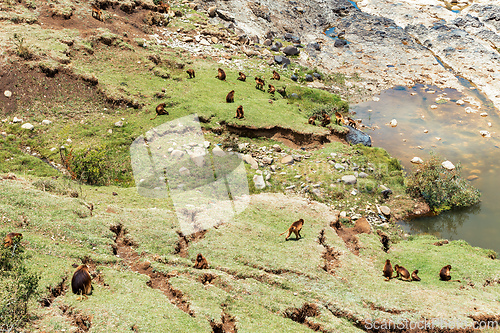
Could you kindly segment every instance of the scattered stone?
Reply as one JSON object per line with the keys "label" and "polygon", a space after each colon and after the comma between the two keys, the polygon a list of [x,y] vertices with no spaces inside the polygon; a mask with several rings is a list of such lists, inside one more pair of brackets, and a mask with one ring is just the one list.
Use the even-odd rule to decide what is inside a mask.
{"label": "scattered stone", "polygon": [[243,154],[243,159],[246,163],[250,164],[251,168],[257,170],[258,168],[258,164],[256,160],[250,155],[249,154],[245,154],[244,156]]}
{"label": "scattered stone", "polygon": [[319,79],[321,79],[321,77],[322,79],[321,74],[314,72],[313,74],[314,78]]}
{"label": "scattered stone", "polygon": [[312,75],[308,74],[306,74],[305,79],[307,82],[313,82],[314,79]]}
{"label": "scattered stone", "polygon": [[477,175],[471,175],[467,177],[467,180],[472,181],[477,179],[480,177]]}
{"label": "scattered stone", "polygon": [[321,47],[319,43],[315,42],[313,43],[309,43],[308,46],[309,47],[315,50],[320,51],[321,49]]}
{"label": "scattered stone", "polygon": [[230,22],[235,22],[235,18],[227,11],[216,9],[216,12],[217,14],[222,20]]}
{"label": "scattered stone", "polygon": [[254,175],[253,180],[255,188],[259,189],[260,190],[265,188],[266,186],[266,184],[262,175],[256,175],[258,174]]}
{"label": "scattered stone", "polygon": [[215,146],[212,151],[212,154],[215,156],[219,157],[223,157],[227,154],[218,146]]}
{"label": "scattered stone", "polygon": [[299,54],[300,52],[297,48],[297,47],[289,45],[283,49],[283,53],[286,55],[291,56]]}
{"label": "scattered stone", "polygon": [[33,125],[29,123],[26,123],[22,125],[21,128],[29,130],[31,130],[35,127]]}
{"label": "scattered stone", "polygon": [[190,175],[190,173],[189,169],[185,168],[187,167],[182,167],[179,169],[179,173],[184,176],[186,176]]}
{"label": "scattered stone", "polygon": [[209,141],[204,141],[203,145],[204,145],[205,148],[209,148],[211,144]]}
{"label": "scattered stone", "polygon": [[342,165],[338,163],[337,162],[334,166],[336,170],[345,170],[345,167]]}
{"label": "scattered stone", "polygon": [[46,119],[42,121],[42,124],[45,125],[49,125],[53,122],[49,120],[47,120]]}
{"label": "scattered stone", "polygon": [[443,163],[442,161],[442,166],[446,169],[451,171],[451,170],[455,169],[455,168],[454,164],[450,161],[444,161]]}
{"label": "scattered stone", "polygon": [[346,175],[341,178],[341,179],[344,183],[344,184],[348,185],[352,185],[356,184],[357,180],[355,176],[353,175]]}
{"label": "scattered stone", "polygon": [[23,121],[22,119],[15,117],[13,119],[13,123],[19,123]]}
{"label": "scattered stone", "polygon": [[461,100],[457,100],[456,103],[458,105],[463,105],[465,102],[464,101],[460,99]]}
{"label": "scattered stone", "polygon": [[287,187],[284,189],[289,190],[294,189],[296,186],[297,185],[291,185]]}
{"label": "scattered stone", "polygon": [[389,216],[391,215],[391,211],[390,208],[384,205],[379,207],[382,214],[388,217]]}
{"label": "scattered stone", "polygon": [[368,176],[369,175],[364,172],[360,172],[358,176],[358,178],[367,178]]}
{"label": "scattered stone", "polygon": [[414,164],[423,164],[423,160],[422,159],[418,157],[414,157],[410,162]]}
{"label": "scattered stone", "polygon": [[211,45],[210,42],[205,39],[201,39],[199,43],[201,45],[205,46],[209,46]]}
{"label": "scattered stone", "polygon": [[298,80],[298,77],[294,74],[291,76],[291,80],[295,82],[299,81]]}
{"label": "scattered stone", "polygon": [[282,164],[290,164],[290,165],[294,163],[294,158],[290,155],[286,155],[288,156],[283,157],[281,161]]}
{"label": "scattered stone", "polygon": [[396,127],[398,123],[396,119],[392,119],[390,123],[390,126],[395,127]]}
{"label": "scattered stone", "polygon": [[217,8],[216,6],[212,6],[214,7],[210,7],[208,10],[208,13],[209,17],[214,17],[216,16],[216,12]]}
{"label": "scattered stone", "polygon": [[263,45],[267,46],[271,46],[272,44],[272,40],[270,39],[266,39],[263,44]]}
{"label": "scattered stone", "polygon": [[479,115],[482,117],[487,117],[488,115],[488,113],[484,112],[483,112]]}
{"label": "scattered stone", "polygon": [[4,96],[8,98],[12,96],[12,92],[9,90],[5,90],[4,92]]}
{"label": "scattered stone", "polygon": [[120,120],[120,121],[114,123],[114,126],[117,127],[123,127],[123,121]]}
{"label": "scattered stone", "polygon": [[281,152],[281,147],[277,144],[276,144],[271,147],[277,152]]}
{"label": "scattered stone", "polygon": [[262,162],[267,165],[271,165],[273,163],[274,159],[270,157],[265,156],[265,157],[262,158]]}
{"label": "scattered stone", "polygon": [[344,47],[347,43],[347,41],[342,39],[336,39],[334,43],[334,47],[340,48],[338,47]]}
{"label": "scattered stone", "polygon": [[491,137],[491,134],[487,131],[485,130],[481,130],[480,133],[483,137]]}
{"label": "scattered stone", "polygon": [[436,109],[439,107],[436,105],[431,105],[430,108],[432,109]]}

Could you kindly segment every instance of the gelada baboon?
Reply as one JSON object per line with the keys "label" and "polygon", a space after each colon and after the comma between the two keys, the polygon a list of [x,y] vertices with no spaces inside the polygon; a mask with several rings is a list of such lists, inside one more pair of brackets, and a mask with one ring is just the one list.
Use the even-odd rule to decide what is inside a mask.
{"label": "gelada baboon", "polygon": [[268,88],[268,93],[272,94],[273,96],[275,93],[275,87],[273,85],[269,84],[268,86],[269,90]]}
{"label": "gelada baboon", "polygon": [[451,280],[451,278],[450,271],[452,267],[451,265],[446,265],[448,266],[444,266],[440,271],[440,279],[444,281],[460,282],[460,280]]}
{"label": "gelada baboon", "polygon": [[169,9],[170,11],[170,6],[169,4],[162,1],[160,1],[159,4],[160,13],[162,10],[164,13],[168,13]]}
{"label": "gelada baboon", "polygon": [[317,118],[317,116],[311,116],[308,121],[308,124],[315,125],[316,125],[315,122]]}
{"label": "gelada baboon", "polygon": [[390,240],[387,234],[384,232],[380,230],[377,230],[377,234],[380,236],[380,240],[383,246],[382,248],[384,252],[388,252],[389,248],[390,250],[390,246],[389,244]]}
{"label": "gelada baboon", "polygon": [[234,95],[235,91],[233,90],[229,92],[226,97],[226,102],[229,103],[233,103],[234,101]]}
{"label": "gelada baboon", "polygon": [[160,103],[156,108],[156,116],[149,119],[151,120],[155,119],[158,115],[169,115],[168,111],[165,110],[166,103]]}
{"label": "gelada baboon", "polygon": [[103,21],[102,12],[102,10],[95,5],[97,4],[91,4],[92,10],[92,17],[93,17],[99,20],[99,21]]}
{"label": "gelada baboon", "polygon": [[286,91],[286,86],[284,86],[280,89],[275,90],[284,98],[288,97],[287,96]]}
{"label": "gelada baboon", "polygon": [[246,81],[246,75],[244,74],[245,73],[239,72],[239,77],[236,79],[244,82]]}
{"label": "gelada baboon", "polygon": [[20,233],[8,233],[4,239],[4,247],[8,247],[12,246],[16,237],[20,237],[19,238],[20,241],[23,237],[24,236]]}
{"label": "gelada baboon", "polygon": [[352,118],[348,117],[347,116],[348,124],[348,125],[354,128],[357,128],[357,124]]}
{"label": "gelada baboon", "polygon": [[244,117],[244,113],[242,105],[240,105],[237,107],[236,114],[235,118],[238,119],[243,119]]}
{"label": "gelada baboon", "polygon": [[273,71],[273,78],[272,76],[271,80],[280,80],[280,76],[279,73],[274,70]]}
{"label": "gelada baboon", "polygon": [[324,113],[323,116],[322,122],[322,126],[325,127],[329,124],[330,124],[331,120],[330,116],[328,114]]}
{"label": "gelada baboon", "polygon": [[296,239],[300,239],[301,237],[300,232],[304,223],[304,221],[302,218],[297,221],[293,222],[291,226],[284,232],[280,234],[280,236],[288,232],[288,234],[285,239],[286,240],[288,240],[293,231],[294,235],[295,233]]}
{"label": "gelada baboon", "polygon": [[411,275],[411,276],[412,281],[421,281],[421,279],[417,276],[419,275],[417,275],[419,271],[418,270],[414,270]]}
{"label": "gelada baboon", "polygon": [[260,90],[264,90],[265,81],[263,79],[256,77],[255,78],[256,84],[256,88]]}
{"label": "gelada baboon", "polygon": [[218,73],[216,77],[217,78],[220,80],[225,81],[226,79],[226,75],[223,69],[219,68],[218,69]]}
{"label": "gelada baboon", "polygon": [[80,295],[76,300],[82,300],[82,294],[87,300],[87,295],[91,295],[92,291],[91,276],[89,272],[88,268],[85,264],[79,266],[74,273],[71,281],[72,291],[75,294]]}
{"label": "gelada baboon", "polygon": [[195,71],[193,69],[189,69],[186,71],[189,76],[189,79],[194,78],[195,78]]}
{"label": "gelada baboon", "polygon": [[401,277],[402,280],[407,281],[411,281],[411,277],[409,271],[405,268],[396,264],[394,267],[395,273],[396,271],[396,276],[395,278]]}
{"label": "gelada baboon", "polygon": [[337,110],[335,113],[336,120],[336,124],[338,125],[342,125],[344,122],[344,120],[342,114],[340,114]]}
{"label": "gelada baboon", "polygon": [[194,265],[194,268],[199,269],[208,269],[209,267],[208,263],[205,257],[200,253],[197,256],[196,261]]}
{"label": "gelada baboon", "polygon": [[388,281],[392,278],[393,272],[393,268],[391,263],[389,259],[387,259],[384,266],[383,270],[383,274],[386,279],[384,280]]}

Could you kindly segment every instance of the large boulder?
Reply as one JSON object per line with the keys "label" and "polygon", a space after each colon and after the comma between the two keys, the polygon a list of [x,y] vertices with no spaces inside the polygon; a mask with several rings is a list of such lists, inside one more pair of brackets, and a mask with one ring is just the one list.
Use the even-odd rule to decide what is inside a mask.
{"label": "large boulder", "polygon": [[353,175],[346,175],[341,178],[341,179],[344,183],[344,184],[348,185],[352,185],[356,184],[357,180],[355,176]]}
{"label": "large boulder", "polygon": [[290,46],[287,46],[283,49],[283,53],[289,56],[291,56],[299,54],[300,52],[297,48],[297,47],[289,45]]}
{"label": "large boulder", "polygon": [[354,145],[358,144],[362,144],[365,146],[371,147],[372,143],[371,141],[371,137],[367,134],[360,130],[350,127],[348,132],[346,136],[346,140],[351,144]]}

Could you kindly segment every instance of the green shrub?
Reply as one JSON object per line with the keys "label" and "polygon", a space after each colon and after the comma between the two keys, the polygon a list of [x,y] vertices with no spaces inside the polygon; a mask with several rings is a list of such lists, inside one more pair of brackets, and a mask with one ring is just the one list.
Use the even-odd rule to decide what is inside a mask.
{"label": "green shrub", "polygon": [[105,150],[101,148],[90,148],[88,149],[75,152],[70,162],[71,164],[71,173],[74,178],[92,185],[105,184],[104,175],[105,177],[106,159]]}
{"label": "green shrub", "polygon": [[[29,319],[28,310],[29,302],[38,296],[38,284],[40,277],[38,274],[29,272],[25,266],[26,257],[24,254],[24,248],[20,243],[20,239],[16,237],[13,241],[13,245],[7,248],[0,246],[0,332],[16,332],[26,324]],[[4,234],[0,239],[4,239]]]}
{"label": "green shrub", "polygon": [[476,189],[465,179],[460,176],[460,165],[457,165],[455,169],[450,171],[442,167],[440,160],[437,156],[433,156],[426,161],[410,174],[407,180],[407,192],[411,195],[415,197],[421,196],[436,213],[457,207],[465,207],[477,204],[480,200],[480,192]]}

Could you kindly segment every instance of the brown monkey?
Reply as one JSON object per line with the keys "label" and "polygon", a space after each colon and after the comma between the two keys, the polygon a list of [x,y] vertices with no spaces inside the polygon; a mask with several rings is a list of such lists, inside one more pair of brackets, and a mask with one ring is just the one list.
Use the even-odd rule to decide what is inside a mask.
{"label": "brown monkey", "polygon": [[4,247],[8,247],[12,246],[15,238],[18,237],[21,239],[23,238],[23,235],[20,233],[8,233],[4,239]]}
{"label": "brown monkey", "polygon": [[291,226],[288,229],[288,230],[280,234],[280,236],[287,232],[288,232],[288,234],[285,239],[285,240],[289,240],[288,239],[292,233],[292,231],[295,235],[297,240],[298,239],[301,238],[300,232],[304,223],[304,221],[302,218],[297,221],[293,222]]}
{"label": "brown monkey", "polygon": [[193,69],[189,69],[186,71],[189,76],[189,79],[194,78],[195,78],[195,71]]}
{"label": "brown monkey", "polygon": [[234,118],[238,119],[242,119],[244,118],[244,114],[242,105],[239,105],[236,111],[236,117]]}
{"label": "brown monkey", "polygon": [[440,271],[440,279],[444,281],[460,282],[460,280],[451,280],[451,278],[450,271],[452,267],[451,265],[446,265],[448,266],[444,266]]}
{"label": "brown monkey", "polygon": [[156,111],[156,116],[149,119],[151,120],[155,119],[158,115],[169,115],[168,111],[165,110],[166,103],[162,103],[158,105],[157,104]]}
{"label": "brown monkey", "polygon": [[283,98],[286,98],[287,97],[286,90],[286,86],[284,86],[280,89],[275,90],[281,95],[282,95]]}
{"label": "brown monkey", "polygon": [[401,277],[402,280],[407,281],[411,281],[411,277],[409,271],[405,268],[396,264],[394,267],[395,272],[397,273],[395,278]]}
{"label": "brown monkey", "polygon": [[418,270],[414,270],[411,275],[411,276],[412,281],[421,281],[421,279],[417,276],[419,275],[417,275],[419,271]]}
{"label": "brown monkey", "polygon": [[87,295],[91,295],[92,291],[91,276],[89,272],[88,268],[85,264],[78,267],[73,275],[71,283],[72,288],[72,292],[81,296],[76,300],[81,300],[83,295],[87,300]]}
{"label": "brown monkey", "polygon": [[162,11],[167,14],[170,9],[170,5],[167,3],[162,2],[164,1],[160,1],[159,6],[159,11],[162,12]]}
{"label": "brown monkey", "polygon": [[273,95],[275,94],[275,87],[273,85],[269,84],[268,87],[269,87],[268,92],[269,93]]}
{"label": "brown monkey", "polygon": [[324,113],[323,115],[322,126],[325,127],[329,124],[330,124],[331,120],[330,116],[328,114]]}
{"label": "brown monkey", "polygon": [[260,90],[264,90],[265,81],[263,79],[256,77],[255,78],[256,84],[256,88]]}
{"label": "brown monkey", "polygon": [[317,118],[317,116],[311,116],[308,121],[308,124],[315,125],[316,125],[315,122]]}
{"label": "brown monkey", "polygon": [[199,269],[208,269],[209,267],[208,263],[205,257],[200,253],[197,256],[196,261],[194,267],[194,268]]}
{"label": "brown monkey", "polygon": [[234,95],[235,91],[233,90],[229,92],[226,97],[226,102],[229,103],[233,103],[234,101]]}
{"label": "brown monkey", "polygon": [[226,75],[223,69],[219,68],[218,69],[218,75],[215,77],[218,78],[220,80],[225,81],[226,79]]}
{"label": "brown monkey", "polygon": [[239,77],[236,79],[244,82],[246,81],[246,75],[244,74],[245,73],[239,72]]}
{"label": "brown monkey", "polygon": [[344,120],[342,114],[340,114],[337,110],[335,113],[336,120],[336,124],[338,125],[342,125],[344,122]]}
{"label": "brown monkey", "polygon": [[95,5],[96,4],[91,4],[92,10],[92,17],[93,17],[99,20],[99,21],[103,21],[102,14],[102,10]]}
{"label": "brown monkey", "polygon": [[273,78],[272,76],[271,80],[280,80],[280,76],[279,73],[274,70],[273,71]]}
{"label": "brown monkey", "polygon": [[352,118],[348,117],[347,116],[348,124],[348,125],[354,128],[357,128],[357,124]]}
{"label": "brown monkey", "polygon": [[389,248],[390,250],[390,246],[389,244],[390,240],[387,234],[380,230],[377,230],[377,234],[380,236],[380,240],[383,246],[383,248],[382,248],[384,252],[388,252]]}
{"label": "brown monkey", "polygon": [[392,278],[393,272],[393,268],[391,263],[389,259],[387,259],[384,266],[383,270],[383,274],[386,279],[384,280],[388,281]]}

